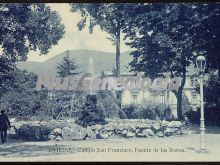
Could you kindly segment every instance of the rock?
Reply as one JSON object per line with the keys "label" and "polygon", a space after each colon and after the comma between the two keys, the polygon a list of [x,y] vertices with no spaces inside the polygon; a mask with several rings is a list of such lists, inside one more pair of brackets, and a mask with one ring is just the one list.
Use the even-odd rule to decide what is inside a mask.
{"label": "rock", "polygon": [[141,131],[138,127],[135,131],[136,134],[140,133]]}
{"label": "rock", "polygon": [[107,131],[104,130],[102,131],[97,134],[96,133],[96,138],[99,139],[108,139],[109,136]]}
{"label": "rock", "polygon": [[136,132],[136,127],[134,125],[130,125],[132,126],[129,126],[129,130],[133,132]]}
{"label": "rock", "polygon": [[85,139],[85,138],[87,134],[87,132],[85,128],[82,127],[77,129],[72,129],[71,134],[72,135],[70,135],[72,140],[81,140]]}
{"label": "rock", "polygon": [[52,134],[58,135],[62,135],[62,130],[59,128],[55,128],[52,132]]}
{"label": "rock", "polygon": [[173,127],[178,128],[182,126],[182,123],[179,121],[171,121],[169,125],[169,127]]}
{"label": "rock", "polygon": [[135,133],[128,131],[126,135],[126,137],[131,138],[129,137],[134,137],[135,135]]}
{"label": "rock", "polygon": [[49,140],[53,140],[57,137],[55,135],[49,134],[48,137]]}
{"label": "rock", "polygon": [[156,132],[160,131],[161,128],[159,123],[154,123],[151,128],[153,130]]}
{"label": "rock", "polygon": [[164,135],[167,136],[171,136],[173,134],[173,130],[170,128],[166,128],[164,131]]}
{"label": "rock", "polygon": [[11,124],[13,128],[14,126],[15,131],[17,132],[17,131],[22,125],[22,123],[18,122],[17,123],[13,123]]}
{"label": "rock", "polygon": [[158,136],[159,137],[164,137],[164,135],[161,131],[155,134]]}
{"label": "rock", "polygon": [[137,133],[136,136],[139,137],[145,137],[147,136],[143,133]]}
{"label": "rock", "polygon": [[97,124],[96,125],[92,125],[90,128],[93,130],[98,130],[98,131],[102,129],[103,129],[103,125]]}
{"label": "rock", "polygon": [[150,129],[145,129],[142,131],[145,135],[146,136],[154,136],[154,132]]}
{"label": "rock", "polygon": [[161,123],[161,127],[165,127],[169,126],[170,122],[163,120]]}
{"label": "rock", "polygon": [[58,136],[53,140],[58,141],[62,141],[62,137],[60,136]]}
{"label": "rock", "polygon": [[108,134],[108,136],[112,136],[114,133],[111,131],[109,131]]}
{"label": "rock", "polygon": [[88,137],[92,139],[95,139],[96,137],[96,135],[94,131],[89,127],[86,128],[87,136]]}
{"label": "rock", "polygon": [[72,129],[68,127],[64,127],[62,130],[62,136],[64,140],[71,140],[71,135],[73,131]]}
{"label": "rock", "polygon": [[111,131],[115,130],[117,127],[117,125],[115,124],[111,124],[113,123],[106,125],[105,128],[106,130]]}
{"label": "rock", "polygon": [[10,121],[10,123],[12,123],[16,122],[16,118],[11,118]]}
{"label": "rock", "polygon": [[127,130],[123,130],[121,133],[122,136],[126,136],[128,131]]}
{"label": "rock", "polygon": [[145,123],[141,123],[140,125],[139,123],[137,127],[141,129],[151,128],[153,126],[151,124]]}

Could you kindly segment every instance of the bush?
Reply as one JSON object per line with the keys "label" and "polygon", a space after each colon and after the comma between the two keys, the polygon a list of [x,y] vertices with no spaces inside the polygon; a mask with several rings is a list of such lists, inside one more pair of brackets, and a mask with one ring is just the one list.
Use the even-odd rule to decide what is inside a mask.
{"label": "bush", "polygon": [[[218,108],[214,106],[209,107],[205,106],[204,109],[205,124],[211,126],[220,126],[220,112],[219,108]],[[195,124],[199,124],[200,122],[200,108],[198,108],[197,111],[190,111],[184,114],[188,117],[190,123]]]}
{"label": "bush", "polygon": [[[136,107],[134,105],[130,105],[125,107],[120,111],[119,112],[119,117],[122,119],[126,118],[127,116],[128,119],[132,119],[135,118],[135,113],[134,115]],[[125,116],[126,114],[126,117]]]}
{"label": "bush", "polygon": [[37,126],[33,126],[26,124],[24,125],[23,125],[19,128],[17,132],[18,138],[20,138],[24,140],[39,141],[43,141],[48,140],[48,134],[52,131],[51,128],[50,128],[46,126],[41,125]]}
{"label": "bush", "polygon": [[85,127],[97,124],[106,124],[107,122],[105,120],[105,116],[103,112],[100,108],[98,108],[96,104],[97,104],[97,99],[95,95],[87,95],[85,104],[83,108],[83,110],[80,114],[79,118],[76,120],[76,124],[80,125],[84,127]]}
{"label": "bush", "polygon": [[[167,106],[163,104],[157,104],[159,105],[154,104],[156,105],[143,105],[139,107],[134,107],[136,106],[132,105],[125,107],[122,109],[123,111],[129,119],[148,119],[155,120],[157,119],[170,121],[175,120],[174,115],[173,116],[172,111],[169,106]],[[121,118],[125,118],[121,111],[119,114],[120,119]]]}

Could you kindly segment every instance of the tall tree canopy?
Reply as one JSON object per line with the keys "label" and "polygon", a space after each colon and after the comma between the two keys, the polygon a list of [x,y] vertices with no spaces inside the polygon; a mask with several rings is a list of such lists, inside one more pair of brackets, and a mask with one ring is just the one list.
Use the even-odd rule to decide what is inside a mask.
{"label": "tall tree canopy", "polygon": [[[144,71],[146,75],[153,77],[165,72],[169,72],[171,77],[176,76],[182,76],[182,81],[178,92],[173,91],[177,98],[177,110],[178,118],[182,120],[182,93],[186,78],[187,68],[195,59],[196,55],[203,53],[206,53],[208,59],[213,59],[214,56],[219,59],[218,54],[213,51],[219,50],[219,28],[217,28],[219,25],[219,18],[220,11],[219,4],[215,3],[211,4],[188,4],[190,3],[182,4],[180,3],[176,4],[140,4],[132,6],[133,8],[128,14],[126,24],[122,32],[126,33],[126,37],[131,41],[127,44],[136,49],[131,54],[134,60],[130,63],[133,71]],[[212,65],[214,69],[217,65]]]}
{"label": "tall tree canopy", "polygon": [[75,4],[71,4],[72,9],[70,10],[73,12],[80,12],[82,19],[78,24],[79,31],[80,30],[81,30],[85,27],[87,22],[89,22],[89,27],[90,33],[92,33],[95,26],[101,26],[99,27],[110,35],[110,39],[116,47],[116,76],[119,77],[120,75],[120,43],[121,39],[120,37],[121,31],[125,21],[125,17],[124,17],[126,12],[129,12],[128,8],[130,4],[118,3],[73,3]]}
{"label": "tall tree canopy", "polygon": [[64,31],[64,26],[61,22],[61,19],[57,12],[51,10],[51,8],[45,4],[37,3],[31,4],[33,3],[0,3],[0,46],[2,47],[3,51],[2,55],[5,56],[13,62],[27,59],[27,55],[30,50],[39,50],[41,54],[46,54],[52,46],[57,44],[59,40],[63,37]]}

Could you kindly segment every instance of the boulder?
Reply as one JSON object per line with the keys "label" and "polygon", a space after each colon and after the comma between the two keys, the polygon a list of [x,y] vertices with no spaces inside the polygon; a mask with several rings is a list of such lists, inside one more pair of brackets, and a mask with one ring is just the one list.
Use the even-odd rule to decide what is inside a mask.
{"label": "boulder", "polygon": [[132,126],[129,126],[129,130],[133,132],[136,132],[136,127],[134,125],[130,125]]}
{"label": "boulder", "polygon": [[94,131],[89,127],[86,128],[87,136],[88,137],[92,139],[95,139],[96,137],[96,135]]}
{"label": "boulder", "polygon": [[103,125],[97,124],[95,125],[93,125],[89,127],[93,130],[98,130],[98,131],[102,129],[103,129]]}
{"label": "boulder", "polygon": [[182,125],[183,124],[179,121],[171,121],[169,125],[169,127],[180,128]]}
{"label": "boulder", "polygon": [[141,131],[138,127],[135,131],[136,134],[140,133]]}
{"label": "boulder", "polygon": [[111,123],[111,124],[104,125],[106,126],[104,128],[109,131],[112,131],[116,129],[117,128],[117,124],[115,124]]}
{"label": "boulder", "polygon": [[157,132],[156,135],[159,137],[164,137],[164,134],[160,131],[161,132]]}
{"label": "boulder", "polygon": [[61,136],[58,136],[53,140],[58,141],[62,141],[63,140]]}
{"label": "boulder", "polygon": [[163,120],[161,123],[161,127],[165,127],[169,126],[170,122],[168,121]]}
{"label": "boulder", "polygon": [[135,135],[135,133],[133,132],[128,131],[125,137],[130,138],[130,137],[134,137]]}
{"label": "boulder", "polygon": [[126,136],[128,131],[126,129],[122,131],[121,134],[122,136]]}
{"label": "boulder", "polygon": [[137,127],[141,129],[151,128],[153,126],[151,124],[147,123],[141,123],[140,125],[139,123]]}
{"label": "boulder", "polygon": [[71,140],[71,135],[73,130],[69,127],[64,127],[62,130],[62,136],[64,140]]}
{"label": "boulder", "polygon": [[152,124],[152,125],[151,129],[156,132],[159,132],[161,128],[160,125],[160,123],[156,123]]}
{"label": "boulder", "polygon": [[112,131],[108,131],[108,136],[113,136],[114,134]]}
{"label": "boulder", "polygon": [[48,137],[49,140],[53,140],[57,137],[55,135],[49,134]]}
{"label": "boulder", "polygon": [[145,134],[145,136],[154,136],[154,132],[150,129],[145,129],[141,132]]}
{"label": "boulder", "polygon": [[14,123],[11,123],[11,126],[15,129],[16,133],[17,131],[22,125],[22,123],[18,122]]}
{"label": "boulder", "polygon": [[104,131],[102,131],[98,133],[97,132],[96,137],[98,139],[107,139],[109,137],[108,132]]}
{"label": "boulder", "polygon": [[147,136],[143,133],[137,133],[136,136],[139,137],[145,137]]}
{"label": "boulder", "polygon": [[171,136],[173,134],[173,130],[170,128],[166,128],[164,131],[164,135],[167,136]]}
{"label": "boulder", "polygon": [[71,129],[72,131],[71,130],[71,135],[70,136],[72,140],[81,140],[85,139],[86,135],[87,137],[87,132],[85,128],[81,127],[82,128],[75,129]]}
{"label": "boulder", "polygon": [[62,135],[62,131],[61,128],[57,128],[53,129],[53,130],[51,134],[58,135]]}

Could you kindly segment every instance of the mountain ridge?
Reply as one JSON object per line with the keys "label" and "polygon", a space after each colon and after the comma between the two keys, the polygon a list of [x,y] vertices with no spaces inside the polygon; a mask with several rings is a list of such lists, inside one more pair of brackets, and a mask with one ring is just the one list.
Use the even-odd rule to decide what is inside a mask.
{"label": "mountain ridge", "polygon": [[[76,63],[79,67],[81,72],[89,72],[89,65],[90,58],[92,58],[94,62],[95,75],[96,74],[101,74],[102,71],[108,71],[112,70],[115,66],[115,53],[100,51],[84,49],[79,49],[77,50],[69,50],[69,55],[71,59],[75,59]],[[18,62],[16,63],[18,68],[20,69],[24,69],[30,72],[37,73],[37,74],[44,71],[52,72],[56,72],[56,67],[58,63],[62,62],[63,57],[66,56],[66,51],[63,52],[58,54],[44,61],[40,62],[34,61]],[[121,53],[121,72],[129,72],[129,66],[128,64],[131,60],[130,51],[126,51],[126,52]]]}

